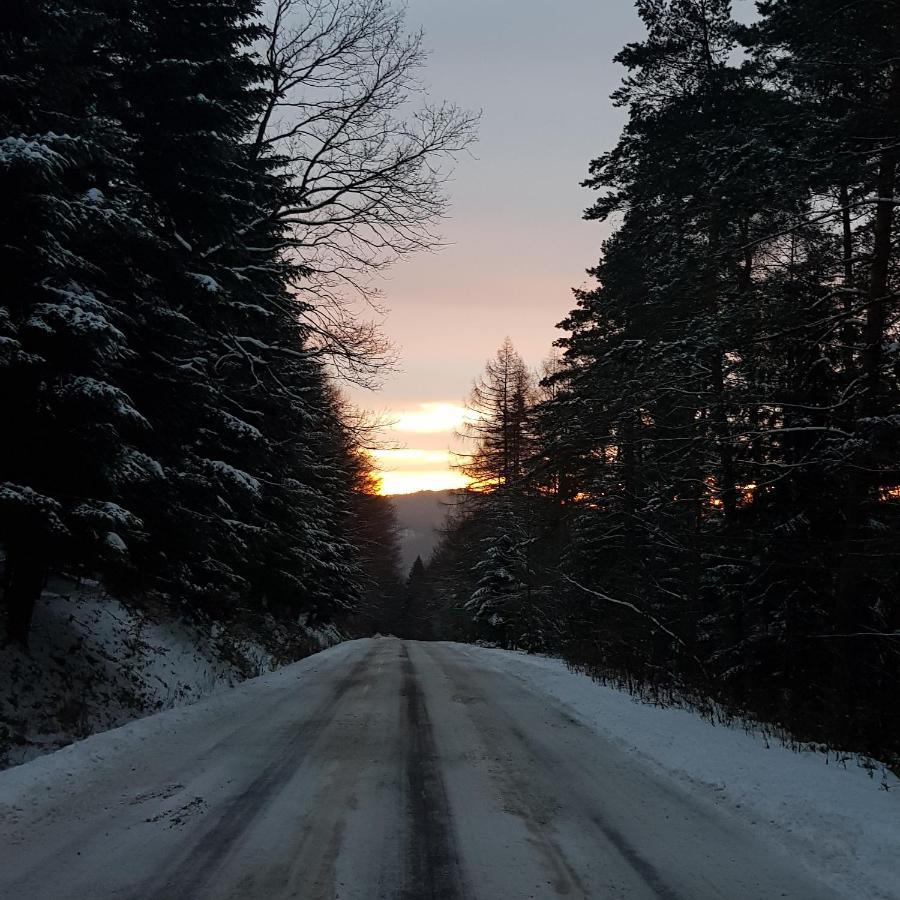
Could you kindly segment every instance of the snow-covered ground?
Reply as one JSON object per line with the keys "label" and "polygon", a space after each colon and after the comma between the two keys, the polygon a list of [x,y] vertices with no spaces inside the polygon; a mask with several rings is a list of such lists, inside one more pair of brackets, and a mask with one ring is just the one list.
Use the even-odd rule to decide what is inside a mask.
{"label": "snow-covered ground", "polygon": [[740,730],[714,726],[688,712],[647,706],[571,672],[559,661],[457,644],[421,644],[388,638],[348,642],[189,706],[161,713],[96,736],[0,774],[0,894],[23,900],[120,897],[360,898],[607,898],[689,900],[900,898],[900,785],[894,777],[788,750]]}
{"label": "snow-covered ground", "polygon": [[[143,715],[186,704],[276,668],[280,661],[252,635],[231,633],[214,624],[191,624],[163,615],[153,615],[127,607],[109,595],[94,581],[77,583],[60,578],[54,579],[39,601],[34,617],[29,654],[9,645],[0,652],[0,768],[21,763],[97,732],[104,731]],[[308,630],[311,651],[336,642],[337,634]]]}
{"label": "snow-covered ground", "polygon": [[561,660],[500,650],[478,652],[478,663],[518,678],[530,688],[562,701],[580,721],[635,756],[677,779],[683,785],[752,825],[770,831],[808,867],[822,876],[843,896],[850,898],[900,898],[900,779],[885,769],[853,757],[841,758],[832,753],[791,750],[758,731],[710,723],[691,711],[646,705],[620,690],[599,684],[586,676],[573,673]]}

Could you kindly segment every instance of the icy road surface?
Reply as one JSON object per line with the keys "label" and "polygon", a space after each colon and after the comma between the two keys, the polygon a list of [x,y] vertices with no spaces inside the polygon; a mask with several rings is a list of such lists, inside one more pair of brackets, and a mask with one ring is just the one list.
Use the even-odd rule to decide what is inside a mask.
{"label": "icy road surface", "polygon": [[144,898],[148,900],[373,898],[610,898],[683,900],[799,898],[825,900],[833,895],[767,833],[692,791],[574,717],[569,707],[522,676],[491,664],[491,651],[463,646],[378,639],[345,644],[196,706],[153,716],[0,774],[0,897],[21,900]]}

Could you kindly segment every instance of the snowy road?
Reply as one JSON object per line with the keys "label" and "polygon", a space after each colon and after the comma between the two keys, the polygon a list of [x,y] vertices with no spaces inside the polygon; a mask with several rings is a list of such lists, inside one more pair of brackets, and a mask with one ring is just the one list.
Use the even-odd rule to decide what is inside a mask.
{"label": "snowy road", "polygon": [[191,708],[153,716],[0,775],[0,897],[21,899],[252,898],[484,898],[667,898],[804,898],[822,900],[832,896],[760,830],[690,793],[572,716],[565,706],[515,674],[489,665],[489,651],[452,644],[423,644],[381,639],[351,642]]}

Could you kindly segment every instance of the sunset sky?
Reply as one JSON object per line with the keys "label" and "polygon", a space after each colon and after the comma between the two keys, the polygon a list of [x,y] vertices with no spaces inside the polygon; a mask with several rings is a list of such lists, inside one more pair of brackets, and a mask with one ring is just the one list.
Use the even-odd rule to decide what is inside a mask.
{"label": "sunset sky", "polygon": [[473,157],[463,157],[450,188],[452,209],[441,230],[449,245],[439,253],[422,255],[396,266],[381,286],[390,312],[385,324],[386,335],[399,346],[402,371],[389,378],[380,393],[354,391],[353,401],[398,422],[385,437],[405,449],[378,453],[385,494],[461,486],[462,476],[452,471],[450,449],[461,446],[452,436],[462,421],[464,399],[487,360],[508,335],[529,364],[536,367],[548,354],[557,332],[555,326],[573,305],[571,289],[586,282],[585,269],[596,263],[606,228],[580,219],[592,196],[579,183],[586,177],[588,162],[615,142],[624,119],[607,98],[621,80],[622,70],[610,61],[622,46],[643,34],[630,0],[409,0],[408,17],[410,28],[423,27],[432,58],[425,76],[435,97],[484,113]]}

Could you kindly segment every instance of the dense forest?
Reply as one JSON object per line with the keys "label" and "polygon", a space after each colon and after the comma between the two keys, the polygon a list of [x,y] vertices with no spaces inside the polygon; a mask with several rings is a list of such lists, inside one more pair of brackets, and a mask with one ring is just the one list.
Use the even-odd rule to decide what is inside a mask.
{"label": "dense forest", "polygon": [[98,576],[116,596],[222,622],[270,617],[282,623],[340,622],[349,633],[480,641],[555,654],[617,684],[771,722],[796,737],[900,760],[900,597],[900,258],[896,222],[900,129],[900,18],[893,2],[848,5],[836,0],[760,0],[753,24],[736,23],[728,0],[636,0],[647,34],[616,57],[628,73],[612,100],[628,117],[617,145],[591,161],[586,185],[596,196],[585,216],[612,229],[546,364],[534,374],[507,340],[474,385],[462,470],[470,481],[430,562],[417,561],[404,586],[395,516],[366,453],[372,427],[342,398],[342,383],[373,385],[393,355],[380,333],[371,276],[399,258],[435,246],[451,159],[473,141],[475,117],[454,107],[421,101],[422,40],[384,0],[14,0],[0,14],[0,260],[5,280],[0,306],[0,531],[5,637],[27,647],[34,606],[49,573]]}
{"label": "dense forest", "polygon": [[474,117],[450,105],[427,105],[420,90],[421,36],[406,32],[402,12],[379,0],[31,0],[10,0],[0,12],[0,261],[5,281],[0,306],[0,394],[3,404],[0,450],[0,535],[6,639],[27,646],[34,607],[48,573],[99,576],[117,596],[219,621],[266,616],[287,623],[338,621],[360,630],[400,583],[393,512],[376,490],[365,424],[340,396],[341,382],[373,383],[392,355],[377,328],[378,307],[369,276],[399,257],[434,245],[452,158],[473,139]]}
{"label": "dense forest", "polygon": [[752,25],[735,23],[728,0],[637,0],[646,35],[616,57],[628,72],[612,100],[628,114],[618,145],[591,162],[586,185],[597,194],[585,217],[613,224],[588,290],[578,290],[555,354],[536,378],[507,341],[472,391],[471,456],[460,463],[475,485],[453,516],[428,571],[431,607],[444,636],[556,653],[597,675],[658,697],[673,696],[776,724],[797,738],[862,751],[896,762],[900,756],[900,712],[895,701],[900,678],[900,304],[896,185],[900,142],[900,19],[895,2],[848,4],[834,0],[762,0]]}

